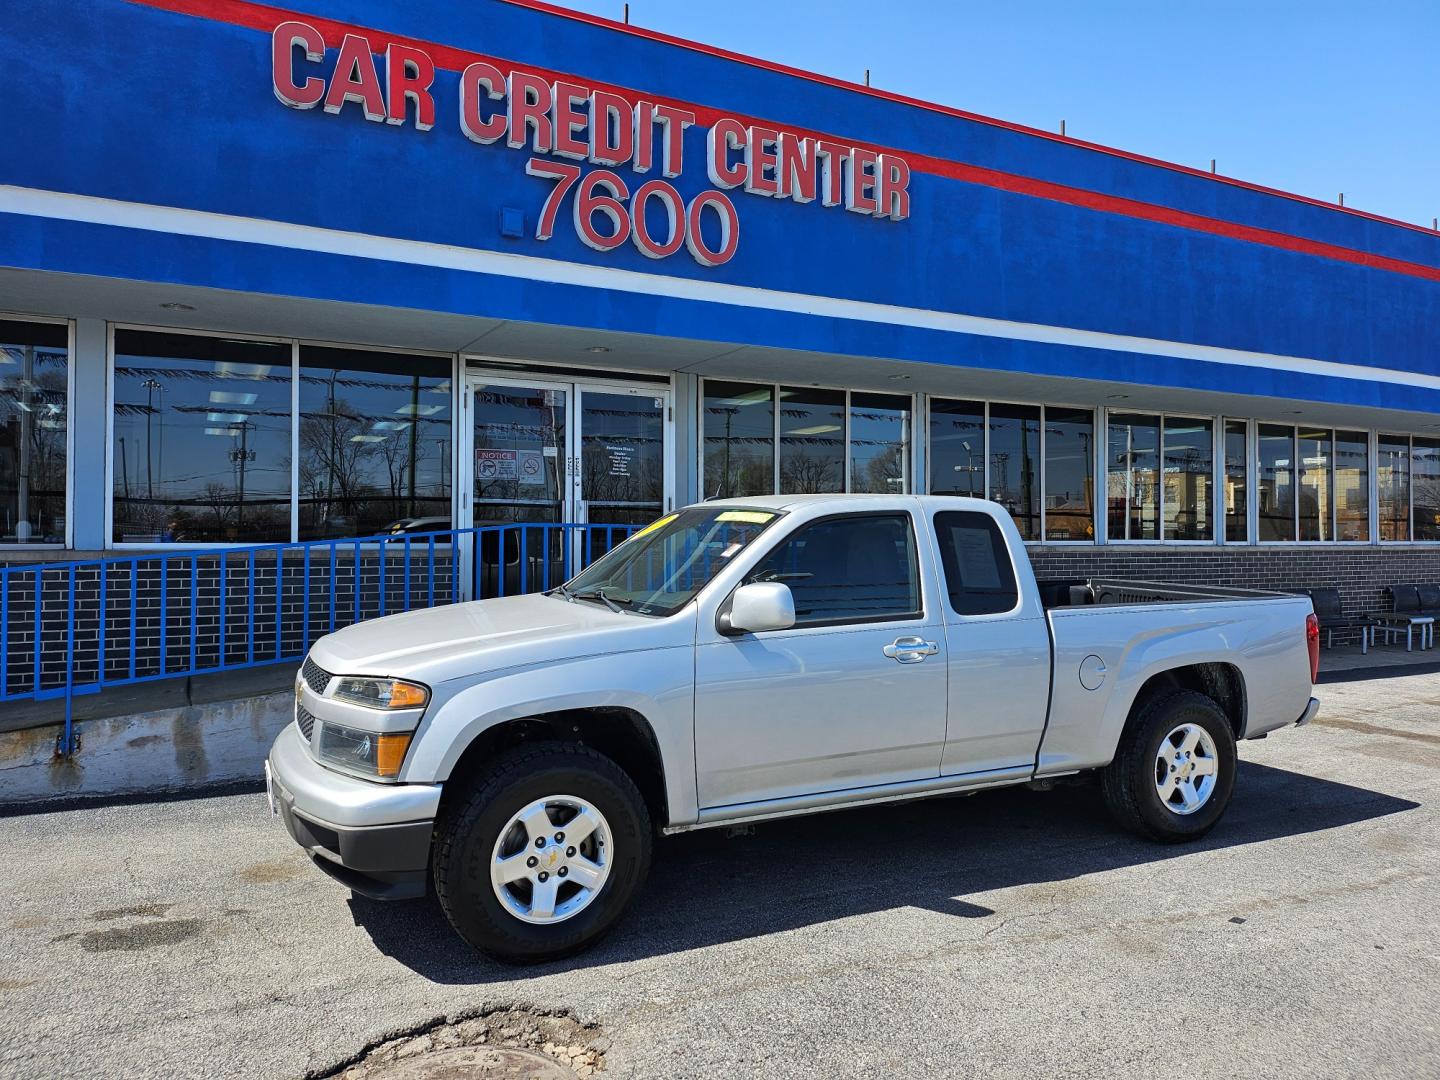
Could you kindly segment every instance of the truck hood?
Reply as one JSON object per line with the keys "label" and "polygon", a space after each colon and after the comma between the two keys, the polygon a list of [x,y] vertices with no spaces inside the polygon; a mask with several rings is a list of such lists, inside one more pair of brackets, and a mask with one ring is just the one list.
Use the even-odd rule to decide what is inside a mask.
{"label": "truck hood", "polygon": [[453,679],[509,668],[617,652],[693,645],[695,626],[694,604],[667,619],[612,612],[606,605],[588,601],[569,602],[558,596],[531,594],[417,610],[355,624],[317,640],[309,654],[316,664],[330,673],[402,677],[433,685]]}

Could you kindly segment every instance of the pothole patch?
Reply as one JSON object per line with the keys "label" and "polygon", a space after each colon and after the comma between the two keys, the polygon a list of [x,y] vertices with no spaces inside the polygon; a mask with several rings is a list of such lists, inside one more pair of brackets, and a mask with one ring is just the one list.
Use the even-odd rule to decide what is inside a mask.
{"label": "pothole patch", "polygon": [[476,1016],[437,1020],[367,1049],[358,1057],[321,1076],[349,1080],[571,1080],[598,1076],[604,1066],[604,1056],[609,1046],[597,1026],[583,1024],[571,1017],[522,1008],[499,1008]]}

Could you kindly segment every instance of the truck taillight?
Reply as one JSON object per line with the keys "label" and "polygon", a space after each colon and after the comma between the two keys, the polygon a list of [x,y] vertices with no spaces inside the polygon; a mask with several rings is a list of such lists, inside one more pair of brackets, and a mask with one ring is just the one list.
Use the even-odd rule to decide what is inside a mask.
{"label": "truck taillight", "polygon": [[1306,637],[1309,656],[1311,680],[1312,684],[1316,683],[1318,679],[1320,656],[1320,629],[1318,617],[1312,613],[1307,616],[1306,625]]}

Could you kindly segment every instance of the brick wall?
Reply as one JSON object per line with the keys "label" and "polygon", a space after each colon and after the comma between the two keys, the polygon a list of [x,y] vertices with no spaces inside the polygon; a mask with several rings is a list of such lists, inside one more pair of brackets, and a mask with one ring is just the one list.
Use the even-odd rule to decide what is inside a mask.
{"label": "brick wall", "polygon": [[1159,548],[1111,545],[1102,547],[1029,547],[1029,553],[1037,575],[1042,578],[1089,577],[1135,578],[1186,584],[1207,584],[1290,592],[1319,587],[1339,587],[1347,613],[1390,609],[1384,589],[1398,583],[1440,583],[1440,548],[1313,546],[1249,548],[1180,547]]}

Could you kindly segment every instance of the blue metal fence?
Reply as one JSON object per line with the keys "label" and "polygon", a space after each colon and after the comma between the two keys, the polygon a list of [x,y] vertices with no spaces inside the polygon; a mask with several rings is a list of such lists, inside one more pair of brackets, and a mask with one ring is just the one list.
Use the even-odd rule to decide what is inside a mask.
{"label": "blue metal fence", "polygon": [[423,607],[544,590],[554,587],[633,533],[638,525],[500,524],[461,530],[194,550],[140,552],[95,559],[0,567],[0,702],[64,700],[65,722],[56,750],[63,754],[74,750],[73,699],[115,686],[301,661],[316,638],[355,622]]}

